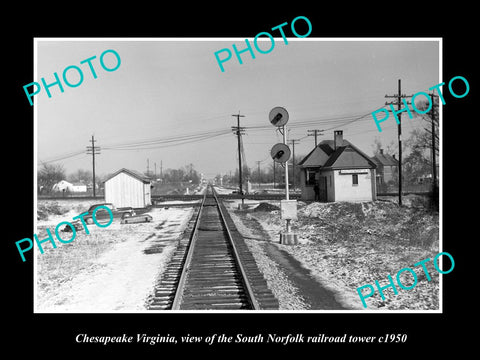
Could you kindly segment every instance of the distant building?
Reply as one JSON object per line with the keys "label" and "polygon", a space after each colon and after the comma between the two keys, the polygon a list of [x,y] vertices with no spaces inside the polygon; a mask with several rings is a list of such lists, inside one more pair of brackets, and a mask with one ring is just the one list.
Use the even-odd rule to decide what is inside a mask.
{"label": "distant building", "polygon": [[117,207],[129,207],[140,208],[148,206],[152,204],[151,199],[151,182],[149,178],[141,173],[136,171],[123,168],[109,176],[104,182],[105,202],[112,203]]}
{"label": "distant building", "polygon": [[377,165],[377,169],[376,174],[377,184],[385,184],[395,180],[398,175],[398,166],[399,162],[395,157],[395,155],[389,155],[384,153],[383,149],[380,149],[379,153],[371,158],[373,162]]}
{"label": "distant building", "polygon": [[62,180],[57,183],[53,185],[52,190],[53,191],[57,192],[61,191],[65,191],[69,190],[69,188],[73,185],[65,180]]}
{"label": "distant building", "polygon": [[86,192],[87,190],[87,185],[83,183],[79,182],[76,182],[72,184],[72,192]]}
{"label": "distant building", "polygon": [[71,183],[65,180],[62,180],[57,183],[53,185],[52,190],[58,192],[86,192],[87,190],[87,185],[84,184],[79,182],[75,183]]}
{"label": "distant building", "polygon": [[348,141],[343,139],[343,131],[339,130],[334,132],[334,140],[325,140],[319,143],[305,158],[300,161],[299,165],[301,169],[300,178],[302,192],[301,197],[304,200],[315,200],[315,183],[318,187],[319,197],[319,201],[326,201],[330,202],[339,201],[369,201],[376,200],[376,190],[375,173],[376,165],[368,156],[355,146]]}

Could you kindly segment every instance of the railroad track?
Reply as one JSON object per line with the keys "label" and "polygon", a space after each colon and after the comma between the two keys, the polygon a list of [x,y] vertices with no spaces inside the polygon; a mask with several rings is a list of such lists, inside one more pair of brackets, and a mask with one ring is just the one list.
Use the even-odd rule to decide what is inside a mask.
{"label": "railroad track", "polygon": [[218,199],[212,187],[209,187],[189,226],[184,237],[180,239],[172,258],[155,287],[154,293],[146,307],[151,310],[245,310],[278,309],[278,302],[269,289],[265,280],[260,272],[250,251],[238,231],[224,206]]}

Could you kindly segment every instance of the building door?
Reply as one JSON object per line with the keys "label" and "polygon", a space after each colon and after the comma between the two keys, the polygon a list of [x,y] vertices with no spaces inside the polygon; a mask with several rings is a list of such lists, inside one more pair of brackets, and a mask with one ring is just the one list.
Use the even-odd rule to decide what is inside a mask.
{"label": "building door", "polygon": [[325,176],[320,176],[319,181],[319,201],[326,202],[327,200],[327,177]]}
{"label": "building door", "polygon": [[151,184],[149,183],[145,184],[144,185],[144,192],[143,207],[148,207],[146,206],[151,205]]}

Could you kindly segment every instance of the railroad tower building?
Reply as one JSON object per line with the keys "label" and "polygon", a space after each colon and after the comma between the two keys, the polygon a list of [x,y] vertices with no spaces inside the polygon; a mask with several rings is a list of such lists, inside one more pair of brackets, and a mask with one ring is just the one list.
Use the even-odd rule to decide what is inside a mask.
{"label": "railroad tower building", "polygon": [[302,200],[316,200],[325,202],[344,201],[371,201],[376,200],[376,171],[377,165],[365,153],[348,141],[343,138],[343,130],[334,131],[334,140],[325,140],[321,142],[307,155],[300,161],[299,165],[301,169],[300,177],[302,194],[301,196]]}

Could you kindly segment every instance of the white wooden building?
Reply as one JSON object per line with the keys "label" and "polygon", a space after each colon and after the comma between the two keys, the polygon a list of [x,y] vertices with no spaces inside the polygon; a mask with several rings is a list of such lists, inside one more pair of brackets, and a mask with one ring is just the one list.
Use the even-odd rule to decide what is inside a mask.
{"label": "white wooden building", "polygon": [[141,208],[146,207],[152,204],[151,199],[151,182],[148,177],[136,171],[123,168],[113,174],[104,181],[105,195],[105,202],[112,203],[117,207],[128,207]]}
{"label": "white wooden building", "polygon": [[52,190],[56,192],[66,191],[67,192],[85,192],[87,191],[87,187],[85,184],[77,182],[78,183],[73,183],[73,184],[65,180],[62,180],[57,183],[53,185]]}
{"label": "white wooden building", "polygon": [[[371,201],[376,200],[376,185],[375,176],[376,164],[363,152],[351,143],[343,139],[343,131],[339,130],[334,132],[334,140],[325,140],[319,143],[299,164],[302,170],[300,176],[302,194],[301,197],[304,200],[316,200],[330,202],[339,201]],[[316,185],[318,188],[318,198],[316,199],[315,192]]]}

